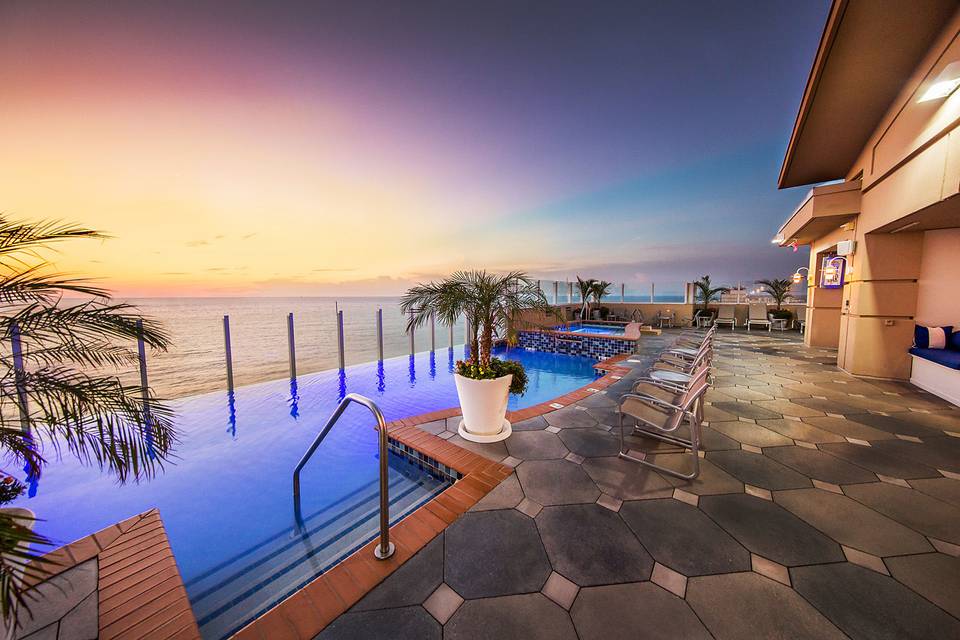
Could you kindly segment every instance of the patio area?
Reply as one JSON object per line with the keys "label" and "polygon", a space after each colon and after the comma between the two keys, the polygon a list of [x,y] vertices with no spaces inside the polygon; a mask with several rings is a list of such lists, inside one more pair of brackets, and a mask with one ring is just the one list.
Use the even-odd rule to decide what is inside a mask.
{"label": "patio area", "polygon": [[[703,439],[705,451],[699,479],[688,483],[618,458],[616,401],[676,334],[643,337],[641,353],[622,363],[631,372],[607,388],[571,406],[514,425],[514,433],[504,444],[457,444],[516,469],[512,475],[320,634],[319,638],[523,638],[527,639],[702,638],[960,638],[960,410],[908,384],[860,380],[835,368],[836,351],[805,347],[795,333],[724,331],[715,339],[715,385],[708,391]],[[630,438],[631,448],[643,449],[665,466],[690,464],[680,450]],[[456,419],[421,425],[441,437],[453,437]]]}

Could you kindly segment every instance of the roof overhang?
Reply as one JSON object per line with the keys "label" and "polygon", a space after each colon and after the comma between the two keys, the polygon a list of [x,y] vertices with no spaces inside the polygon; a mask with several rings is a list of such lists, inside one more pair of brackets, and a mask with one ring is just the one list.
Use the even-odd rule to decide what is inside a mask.
{"label": "roof overhang", "polygon": [[860,212],[861,194],[861,180],[812,188],[804,200],[779,230],[776,240],[781,247],[792,244],[803,245],[810,244],[844,224],[855,219]]}
{"label": "roof overhang", "polygon": [[834,0],[803,95],[778,182],[780,189],[845,178],[880,121],[931,44],[958,7],[957,0]]}

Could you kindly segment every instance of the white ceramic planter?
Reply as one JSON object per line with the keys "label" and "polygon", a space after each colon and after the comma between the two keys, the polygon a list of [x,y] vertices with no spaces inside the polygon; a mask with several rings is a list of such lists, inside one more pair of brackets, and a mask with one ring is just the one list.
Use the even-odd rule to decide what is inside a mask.
{"label": "white ceramic planter", "polygon": [[512,431],[511,425],[505,418],[512,375],[507,375],[495,379],[475,380],[456,374],[454,376],[463,416],[458,431],[463,438],[476,442],[495,442],[508,438]]}

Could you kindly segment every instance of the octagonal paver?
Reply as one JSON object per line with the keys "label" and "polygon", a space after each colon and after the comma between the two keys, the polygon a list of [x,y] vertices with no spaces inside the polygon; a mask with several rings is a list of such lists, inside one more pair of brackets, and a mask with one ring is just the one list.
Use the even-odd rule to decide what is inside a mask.
{"label": "octagonal paver", "polygon": [[898,580],[956,617],[960,618],[960,558],[954,557],[939,553],[926,554],[889,558],[885,562],[892,576]]}
{"label": "octagonal paver", "polygon": [[680,598],[649,582],[585,588],[581,590],[571,611],[575,627],[581,640],[635,640],[639,638],[650,640],[710,640],[710,634],[687,604]]}
{"label": "octagonal paver", "polygon": [[441,625],[421,606],[408,607],[346,613],[338,618],[320,633],[316,640],[380,640],[419,639],[428,640],[441,638]]}
{"label": "octagonal paver", "polygon": [[477,502],[471,509],[471,511],[481,511],[514,508],[523,500],[524,496],[515,472],[501,482],[492,490]]}
{"label": "octagonal paver", "polygon": [[737,420],[725,422],[711,422],[710,427],[741,443],[747,444],[758,447],[769,447],[789,445],[793,445],[793,440],[781,434],[758,425]]}
{"label": "octagonal paver", "polygon": [[891,477],[905,479],[941,477],[937,471],[925,465],[885,454],[874,447],[864,446],[846,442],[844,443],[827,443],[818,445],[820,449],[854,464],[879,474]]}
{"label": "octagonal paver", "polygon": [[585,460],[582,466],[603,493],[622,500],[634,500],[669,497],[673,492],[674,486],[651,468],[617,456],[593,458]]}
{"label": "octagonal paver", "polygon": [[722,468],[730,474],[745,483],[770,490],[779,490],[800,488],[812,486],[809,478],[763,455],[742,450],[731,451],[711,452],[707,454],[707,459]]}
{"label": "octagonal paver", "polygon": [[542,505],[557,505],[595,502],[600,495],[600,491],[583,469],[578,465],[566,460],[551,460],[537,461],[525,461],[516,469],[522,489],[527,497]]}
{"label": "octagonal paver", "polygon": [[567,612],[540,593],[527,594],[468,601],[461,606],[444,628],[444,640],[474,640],[483,638],[496,639],[521,638],[525,640],[577,640],[577,635]]}
{"label": "octagonal paver", "polygon": [[569,452],[557,434],[541,430],[514,433],[506,441],[506,447],[511,455],[524,460],[560,459],[566,456]]}
{"label": "octagonal paver", "polygon": [[776,492],[774,501],[841,544],[880,557],[917,553],[925,553],[935,551],[925,537],[846,496],[814,489],[801,489],[789,491]]}
{"label": "octagonal paver", "polygon": [[623,503],[619,514],[637,536],[656,561],[687,576],[751,570],[750,554],[746,549],[697,508],[673,499],[658,499]]}
{"label": "octagonal paver", "polygon": [[[711,405],[713,408],[718,409],[732,415],[756,420],[765,419],[777,419],[782,417],[782,415],[759,406],[744,402],[719,402]],[[711,423],[714,420],[710,419]]]}
{"label": "octagonal paver", "polygon": [[585,457],[616,456],[620,449],[619,438],[615,435],[599,429],[566,429],[557,434],[564,445],[572,452]]}
{"label": "octagonal paver", "polygon": [[894,435],[889,433],[846,418],[829,416],[804,418],[804,422],[811,424],[817,427],[837,434],[846,437],[870,441],[894,439]]}
{"label": "octagonal paver", "polygon": [[521,431],[529,431],[545,429],[549,425],[546,421],[543,416],[536,416],[526,420],[512,423],[511,427],[514,432]]}
{"label": "octagonal paver", "polygon": [[549,425],[563,429],[572,428],[583,428],[594,427],[597,425],[597,421],[585,411],[579,410],[572,406],[566,408],[550,412],[544,416]]}
{"label": "octagonal paver", "polygon": [[811,478],[838,485],[868,482],[875,482],[877,478],[875,474],[863,468],[847,462],[837,457],[819,450],[796,446],[772,447],[764,450],[764,455]]}
{"label": "octagonal paver", "polygon": [[790,588],[755,573],[734,573],[692,578],[688,581],[686,600],[717,640],[741,640],[747,638],[773,638],[796,640],[843,640],[845,636],[804,599]]}
{"label": "octagonal paver", "polygon": [[369,610],[417,605],[422,604],[443,581],[443,541],[444,535],[440,534],[413,557],[402,565],[354,606],[353,611]]}
{"label": "octagonal paver", "polygon": [[849,486],[844,488],[845,493],[854,499],[907,526],[926,535],[955,544],[960,545],[960,508],[936,499],[915,490],[886,483],[875,483]]}
{"label": "octagonal paver", "polygon": [[911,418],[914,414],[907,414],[899,413],[891,415],[885,415],[866,413],[848,415],[847,419],[893,434],[898,434],[916,436],[941,436],[943,431],[919,424]]}
{"label": "octagonal paver", "polygon": [[652,571],[653,561],[635,536],[617,514],[597,504],[545,507],[536,518],[537,527],[551,563],[557,572],[581,586],[640,581],[648,579]]}
{"label": "octagonal paver", "polygon": [[926,494],[954,505],[960,507],[960,480],[942,477],[937,478],[909,480],[909,483],[913,488]]}
{"label": "octagonal paver", "polygon": [[772,502],[744,494],[701,497],[699,507],[750,551],[788,567],[805,564],[841,561],[845,559],[839,545],[811,526]]}
{"label": "octagonal paver", "polygon": [[833,442],[845,442],[843,436],[819,428],[801,421],[788,419],[778,419],[776,420],[759,420],[757,424],[791,439],[812,443]]}
{"label": "octagonal paver", "polygon": [[[699,463],[700,473],[698,477],[692,480],[687,480],[664,474],[663,478],[676,487],[698,495],[712,495],[744,492],[744,486],[742,482],[706,459],[701,459]],[[685,473],[689,472],[692,467],[691,454],[670,453],[672,454],[660,454],[649,456],[648,460],[658,465]]]}
{"label": "octagonal paver", "polygon": [[850,563],[838,563],[825,565],[793,568],[791,572],[794,588],[854,640],[927,640],[933,638],[960,638],[960,623],[937,607],[889,577]]}
{"label": "octagonal paver", "polygon": [[949,436],[940,436],[938,437],[926,437],[922,443],[905,441],[900,439],[877,442],[874,446],[881,452],[911,460],[935,468],[960,473],[960,450],[954,447],[960,440]]}
{"label": "octagonal paver", "polygon": [[551,570],[535,524],[531,519],[515,510],[468,512],[445,530],[444,567],[445,582],[466,599],[536,591],[541,589]]}

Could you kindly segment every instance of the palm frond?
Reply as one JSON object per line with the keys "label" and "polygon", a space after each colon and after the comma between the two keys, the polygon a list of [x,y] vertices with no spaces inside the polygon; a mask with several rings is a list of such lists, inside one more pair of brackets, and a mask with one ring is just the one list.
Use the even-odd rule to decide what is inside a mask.
{"label": "palm frond", "polygon": [[5,620],[10,620],[20,608],[29,611],[28,591],[24,587],[24,578],[41,578],[45,576],[44,564],[33,550],[39,547],[52,545],[49,540],[32,529],[35,520],[24,515],[18,515],[7,512],[0,512],[0,610]]}

